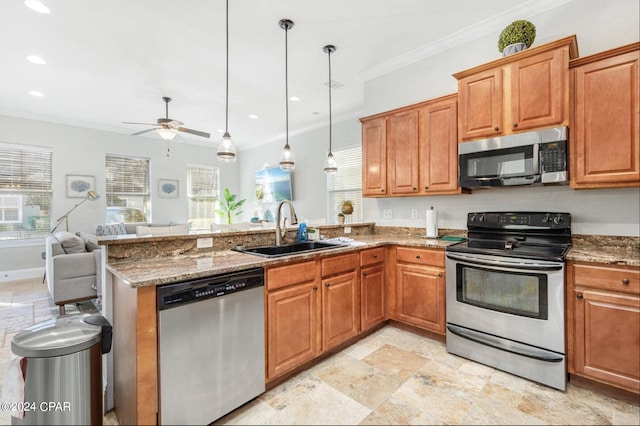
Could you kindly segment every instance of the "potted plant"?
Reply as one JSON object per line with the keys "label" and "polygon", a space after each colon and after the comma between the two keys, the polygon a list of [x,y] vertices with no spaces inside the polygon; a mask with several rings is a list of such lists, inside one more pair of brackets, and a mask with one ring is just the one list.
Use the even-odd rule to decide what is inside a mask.
{"label": "potted plant", "polygon": [[516,20],[504,28],[498,39],[498,49],[505,56],[524,50],[532,45],[536,36],[536,26],[527,20]]}
{"label": "potted plant", "polygon": [[349,215],[353,213],[354,210],[352,201],[350,200],[346,200],[341,203],[340,209],[341,213],[345,215]]}
{"label": "potted plant", "polygon": [[236,201],[237,195],[231,193],[229,188],[225,188],[222,199],[216,197],[216,202],[220,203],[220,208],[215,210],[216,214],[218,214],[227,224],[231,224],[233,216],[237,216],[243,213],[243,211],[236,211],[245,203],[246,199]]}
{"label": "potted plant", "polygon": [[342,213],[338,213],[338,223],[341,225],[345,223],[345,215]]}

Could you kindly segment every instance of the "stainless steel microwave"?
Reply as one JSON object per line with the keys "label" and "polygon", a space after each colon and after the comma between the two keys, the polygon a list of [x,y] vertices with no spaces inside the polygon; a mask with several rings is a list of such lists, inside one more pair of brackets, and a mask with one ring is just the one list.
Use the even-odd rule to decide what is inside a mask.
{"label": "stainless steel microwave", "polygon": [[467,142],[459,144],[459,185],[464,188],[513,186],[518,185],[547,184],[568,184],[568,165],[567,144],[568,128],[564,126],[543,129],[506,136]]}

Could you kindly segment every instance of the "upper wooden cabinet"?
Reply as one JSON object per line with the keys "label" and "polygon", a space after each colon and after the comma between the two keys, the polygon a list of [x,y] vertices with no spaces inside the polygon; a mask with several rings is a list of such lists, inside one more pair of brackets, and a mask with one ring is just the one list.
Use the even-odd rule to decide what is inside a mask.
{"label": "upper wooden cabinet", "polygon": [[461,192],[457,180],[457,95],[447,96],[361,119],[363,128],[363,195],[371,197],[440,194],[456,194]]}
{"label": "upper wooden cabinet", "polygon": [[570,65],[573,102],[571,126],[571,162],[570,185],[574,189],[640,186],[639,89],[639,71],[640,43],[634,43],[620,48],[572,61]]}
{"label": "upper wooden cabinet", "polygon": [[459,141],[466,141],[500,135],[506,135],[536,128],[569,124],[569,82],[568,67],[569,59],[577,57],[577,45],[575,35],[531,49],[455,74],[458,84],[459,105],[458,109]]}
{"label": "upper wooden cabinet", "polygon": [[362,184],[363,186],[363,196],[367,197],[380,196],[385,196],[387,193],[387,166],[386,154],[387,150],[386,146],[387,140],[387,118],[384,116],[377,116],[370,119],[362,119],[362,144],[363,166]]}

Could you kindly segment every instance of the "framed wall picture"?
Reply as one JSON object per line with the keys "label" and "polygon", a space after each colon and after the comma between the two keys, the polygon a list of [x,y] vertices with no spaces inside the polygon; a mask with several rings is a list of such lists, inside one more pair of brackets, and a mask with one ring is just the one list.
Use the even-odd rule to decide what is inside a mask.
{"label": "framed wall picture", "polygon": [[95,191],[95,176],[83,175],[66,175],[66,194],[67,198],[86,198],[88,194],[88,191],[92,190]]}
{"label": "framed wall picture", "polygon": [[158,185],[158,189],[159,197],[166,198],[178,198],[179,194],[179,180],[167,179],[159,179]]}

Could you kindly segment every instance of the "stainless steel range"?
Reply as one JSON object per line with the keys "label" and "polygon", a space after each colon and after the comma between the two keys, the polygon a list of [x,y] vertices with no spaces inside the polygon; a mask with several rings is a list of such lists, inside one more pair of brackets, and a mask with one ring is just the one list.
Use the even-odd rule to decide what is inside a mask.
{"label": "stainless steel range", "polygon": [[564,258],[571,245],[571,215],[566,213],[526,212],[488,212],[484,213],[469,213],[467,218],[468,240],[446,248],[446,274],[447,351],[561,390],[566,390],[566,365],[564,303]]}

